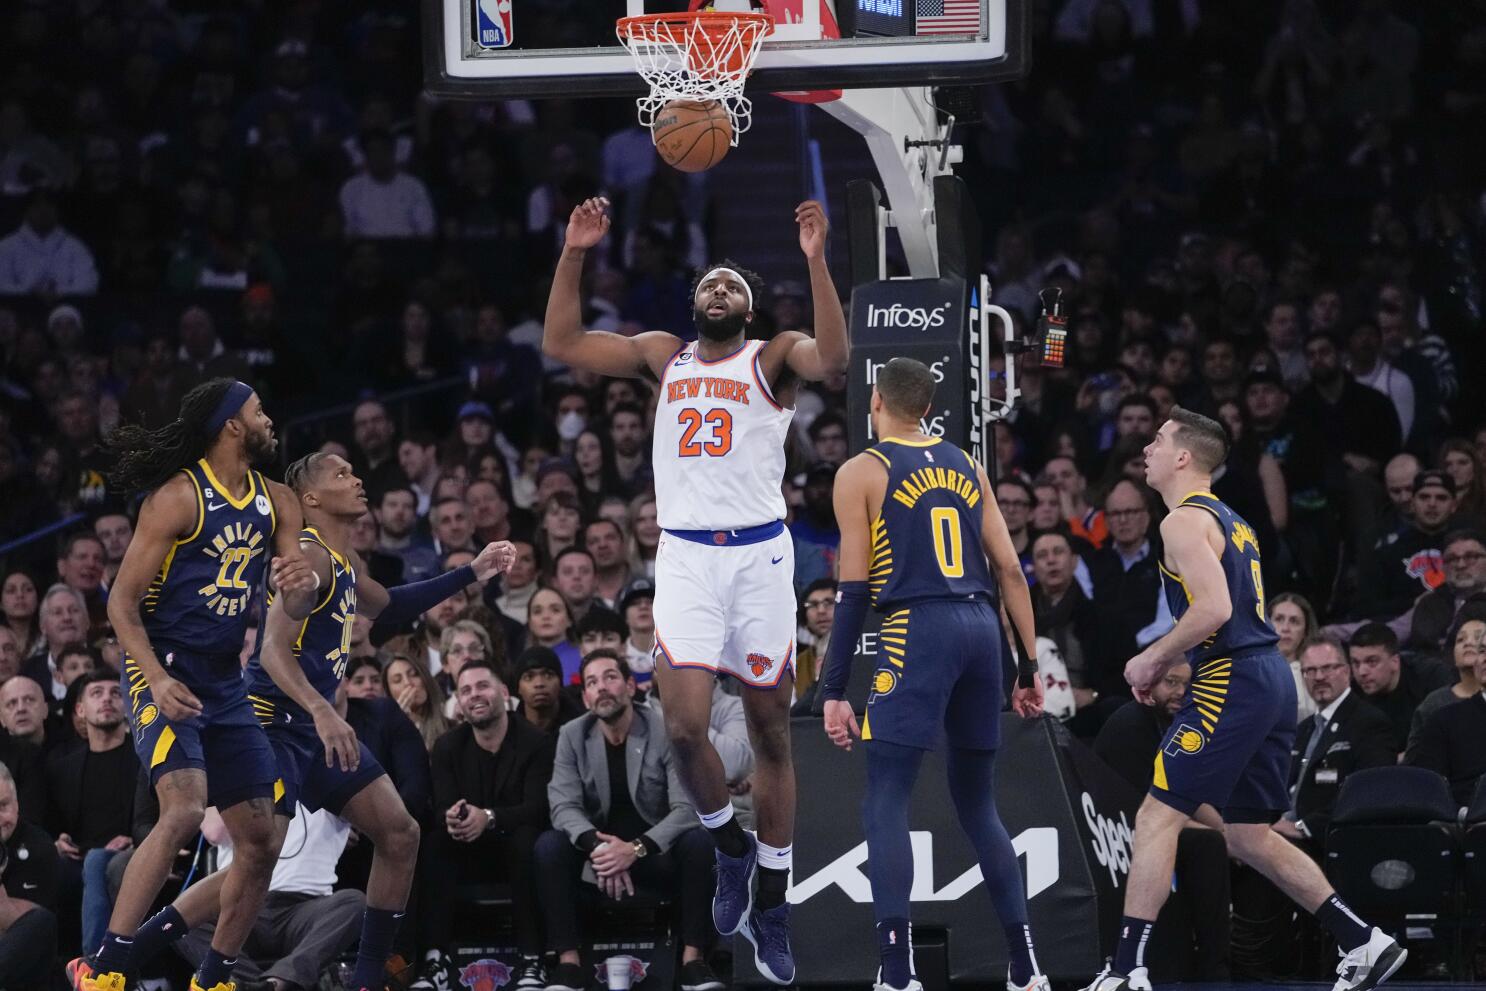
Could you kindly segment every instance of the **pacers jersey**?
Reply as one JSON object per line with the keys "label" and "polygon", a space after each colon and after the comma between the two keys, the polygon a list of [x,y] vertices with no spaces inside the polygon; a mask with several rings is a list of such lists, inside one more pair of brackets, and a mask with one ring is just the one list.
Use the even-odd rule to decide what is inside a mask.
{"label": "pacers jersey", "polygon": [[[300,533],[301,543],[316,543],[327,551],[331,564],[331,576],[313,610],[302,622],[291,649],[307,680],[328,702],[333,700],[350,658],[352,633],[357,605],[356,572],[350,560],[330,547],[314,527],[306,526]],[[246,671],[247,689],[260,713],[277,709],[295,713],[307,719],[298,707],[273,681],[261,664],[262,640],[261,636]]]}
{"label": "pacers jersey", "polygon": [[772,523],[786,517],[782,487],[785,465],[784,443],[794,412],[779,405],[764,379],[758,356],[766,342],[746,341],[734,354],[710,362],[698,356],[696,342],[681,348],[662,371],[653,442],[653,465],[659,525],[666,530],[732,530]]}
{"label": "pacers jersey", "polygon": [[[1225,538],[1221,561],[1232,607],[1230,618],[1207,639],[1187,653],[1195,674],[1203,662],[1230,658],[1273,646],[1279,639],[1266,618],[1260,554],[1253,528],[1210,492],[1194,492],[1185,497],[1178,506],[1195,506],[1210,512],[1217,520]],[[1163,587],[1173,617],[1179,619],[1187,610],[1190,598],[1182,579],[1167,568],[1163,560],[1160,567]]]}
{"label": "pacers jersey", "polygon": [[915,441],[887,438],[866,452],[882,462],[889,475],[882,508],[871,527],[872,548],[868,582],[874,606],[881,611],[922,600],[971,598],[995,601],[995,587],[982,544],[983,497],[974,460],[957,446],[938,439]]}
{"label": "pacers jersey", "polygon": [[182,648],[201,655],[237,654],[242,648],[253,598],[262,581],[265,566],[270,558],[277,517],[266,482],[261,473],[249,470],[247,492],[240,500],[231,497],[204,459],[182,470],[192,483],[197,503],[196,526],[190,535],[173,543],[144,597],[141,610],[144,628],[157,649],[162,645]]}

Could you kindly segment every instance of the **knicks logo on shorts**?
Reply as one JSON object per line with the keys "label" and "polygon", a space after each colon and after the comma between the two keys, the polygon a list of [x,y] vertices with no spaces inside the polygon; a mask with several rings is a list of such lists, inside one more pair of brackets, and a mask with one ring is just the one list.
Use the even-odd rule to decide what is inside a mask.
{"label": "knicks logo on shorts", "polygon": [[892,671],[888,669],[881,669],[875,673],[872,684],[872,690],[868,701],[869,705],[878,698],[889,695],[896,688],[898,681],[898,676]]}
{"label": "knicks logo on shorts", "polygon": [[774,665],[774,660],[760,653],[751,653],[746,657],[746,662],[752,675],[756,678],[762,678]]}
{"label": "knicks logo on shorts", "polygon": [[1163,752],[1169,756],[1176,756],[1180,754],[1198,754],[1204,748],[1206,740],[1200,731],[1186,724],[1182,724],[1175,731],[1170,742],[1166,746]]}

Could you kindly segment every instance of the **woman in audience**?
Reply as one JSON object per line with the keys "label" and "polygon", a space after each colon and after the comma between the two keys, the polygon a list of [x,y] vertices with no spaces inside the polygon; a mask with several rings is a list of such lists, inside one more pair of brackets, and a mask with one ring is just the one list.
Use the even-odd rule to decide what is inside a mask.
{"label": "woman in audience", "polygon": [[380,663],[376,657],[361,657],[353,659],[348,663],[345,678],[349,698],[368,700],[386,696],[383,681],[383,673]]}
{"label": "woman in audience", "polygon": [[426,668],[405,655],[394,655],[384,671],[384,692],[397,703],[417,727],[426,747],[431,748],[440,736],[451,727],[444,713],[444,694]]}
{"label": "woman in audience", "polygon": [[539,524],[534,540],[540,565],[544,570],[549,567],[559,553],[576,542],[581,519],[579,501],[572,495],[565,492],[557,492],[550,496],[542,506],[539,515]]}
{"label": "woman in audience", "polygon": [[1298,719],[1302,720],[1317,711],[1316,705],[1306,690],[1300,671],[1299,649],[1308,637],[1320,630],[1317,617],[1313,608],[1307,599],[1298,593],[1286,592],[1275,595],[1269,604],[1269,620],[1279,637],[1277,648],[1289,664],[1297,688],[1298,708]]}
{"label": "woman in audience", "polygon": [[1436,711],[1456,701],[1469,699],[1484,689],[1477,676],[1477,664],[1486,648],[1486,605],[1471,602],[1462,608],[1444,643],[1451,645],[1453,664],[1460,678],[1456,683],[1433,690],[1421,700],[1413,715],[1404,758],[1404,763],[1413,763],[1422,729],[1429,716]]}
{"label": "woman in audience", "polygon": [[1486,525],[1486,480],[1483,476],[1474,446],[1464,438],[1451,438],[1442,444],[1437,466],[1446,472],[1455,483],[1457,498],[1457,514],[1470,517],[1469,525],[1476,526]]}
{"label": "woman in audience", "polygon": [[15,638],[20,657],[25,658],[34,652],[40,640],[39,615],[39,597],[36,582],[27,572],[17,569],[9,572],[0,588],[0,606],[5,624],[9,627]]}
{"label": "woman in audience", "polygon": [[554,590],[542,587],[533,595],[528,606],[527,637],[527,647],[539,646],[549,648],[555,652],[562,664],[564,684],[572,683],[578,673],[581,659],[577,646],[570,641],[570,632],[573,620],[569,607],[563,597]]}
{"label": "woman in audience", "polygon": [[581,499],[589,516],[594,515],[605,494],[622,492],[625,487],[619,476],[612,447],[606,434],[590,429],[585,429],[574,442],[573,461],[579,473],[581,482]]}
{"label": "woman in audience", "polygon": [[452,688],[457,682],[459,672],[467,661],[475,659],[497,661],[489,632],[478,623],[466,618],[445,627],[440,637],[440,651],[441,665],[439,680],[448,683],[452,698]]}
{"label": "woman in audience", "polygon": [[637,496],[629,505],[630,531],[630,569],[632,575],[653,578],[655,573],[655,559],[661,532],[658,522],[656,499],[653,495],[647,493]]}

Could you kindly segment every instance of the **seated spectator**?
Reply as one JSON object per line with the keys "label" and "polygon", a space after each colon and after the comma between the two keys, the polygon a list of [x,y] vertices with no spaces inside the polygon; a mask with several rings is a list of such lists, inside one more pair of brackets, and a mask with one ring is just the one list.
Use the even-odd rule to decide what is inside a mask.
{"label": "seated spectator", "polygon": [[527,617],[527,610],[532,597],[538,589],[538,571],[535,546],[529,541],[521,540],[513,542],[516,549],[516,559],[507,573],[503,577],[501,594],[496,598],[496,606],[503,615],[515,622],[525,624]]}
{"label": "seated spectator", "polygon": [[15,783],[5,765],[0,765],[0,978],[19,988],[46,987],[54,968],[57,949],[57,854],[44,830],[32,823],[21,819]]}
{"label": "seated spectator", "polygon": [[1348,654],[1353,679],[1372,704],[1387,716],[1393,728],[1393,740],[1395,757],[1405,751],[1414,710],[1429,693],[1453,682],[1453,672],[1432,658],[1417,654],[1406,661],[1400,656],[1397,636],[1383,623],[1367,623],[1354,632],[1348,644]]}
{"label": "seated spectator", "polygon": [[537,646],[527,648],[516,660],[514,675],[519,702],[516,712],[539,730],[554,737],[563,725],[582,714],[582,709],[569,693],[563,690],[563,669],[557,655],[549,648]]}
{"label": "seated spectator", "polygon": [[130,741],[118,677],[100,671],[83,676],[81,702],[87,733],[86,745],[54,751],[46,762],[48,806],[46,826],[62,859],[63,938],[76,935],[70,926],[76,906],[81,905],[81,945],[85,951],[101,944],[111,907],[104,874],[115,854],[132,847],[131,826],[139,763]]}
{"label": "seated spectator", "polygon": [[1289,780],[1291,803],[1284,816],[1271,827],[1291,840],[1312,840],[1319,854],[1335,802],[1345,778],[1355,770],[1391,765],[1397,759],[1391,722],[1350,685],[1351,671],[1344,646],[1333,638],[1314,638],[1306,641],[1299,652],[1303,679],[1317,712],[1300,723],[1292,750]]}
{"label": "seated spectator", "polygon": [[434,744],[448,729],[450,724],[444,713],[445,703],[444,696],[436,681],[423,665],[403,654],[394,654],[383,672],[385,694],[399,706],[416,727],[427,748],[431,749]]}
{"label": "seated spectator", "polygon": [[1094,752],[1120,776],[1142,792],[1149,788],[1153,777],[1154,759],[1161,742],[1175,715],[1182,707],[1191,677],[1191,667],[1184,661],[1180,661],[1168,669],[1164,677],[1151,688],[1152,705],[1147,705],[1132,698],[1112,713],[1101,728],[1093,744]]}
{"label": "seated spectator", "polygon": [[[1448,781],[1455,801],[1463,807],[1469,804],[1479,781],[1486,772],[1486,693],[1479,691],[1469,698],[1453,702],[1432,713],[1423,724],[1410,764],[1436,771]],[[1475,656],[1477,684],[1486,684],[1486,651],[1476,651]]]}
{"label": "seated spectator", "polygon": [[621,594],[618,604],[620,614],[629,630],[628,639],[624,646],[627,661],[638,685],[645,691],[652,682],[654,664],[655,628],[652,608],[655,588],[653,580],[642,576],[631,581]]}
{"label": "seated spectator", "polygon": [[1089,686],[1103,695],[1123,696],[1129,693],[1123,679],[1124,663],[1170,628],[1170,610],[1165,608],[1161,580],[1157,566],[1159,549],[1149,536],[1152,517],[1143,487],[1125,478],[1114,485],[1103,502],[1110,538],[1105,547],[1089,556],[1089,568],[1094,582],[1093,611],[1100,633],[1095,643],[1098,656],[1094,671],[1088,672]]}
{"label": "seated spectator", "polygon": [[578,649],[569,637],[573,626],[573,615],[565,598],[553,589],[541,588],[532,597],[528,605],[527,628],[527,646],[540,646],[549,648],[556,654],[563,666],[564,684],[576,684],[581,657]]}
{"label": "seated spectator", "polygon": [[402,561],[404,582],[418,582],[434,576],[438,573],[439,557],[428,540],[417,531],[419,497],[399,475],[399,481],[383,489],[377,497],[375,515],[380,528],[379,547],[385,553],[399,557]]}
{"label": "seated spectator", "polygon": [[508,714],[506,687],[488,662],[472,659],[459,671],[456,699],[464,722],[441,737],[431,753],[435,813],[442,819],[426,833],[420,876],[429,889],[421,902],[420,920],[425,951],[423,977],[432,980],[442,973],[455,986],[447,947],[458,899],[449,889],[451,879],[481,882],[502,880],[510,882],[518,946],[524,962],[517,986],[539,988],[547,984],[541,960],[542,938],[536,895],[533,854],[537,839],[548,824],[547,786],[552,777],[555,740],[529,722]]}
{"label": "seated spectator", "polygon": [[602,648],[624,654],[629,631],[622,618],[613,610],[599,606],[594,606],[574,624],[572,635],[576,641],[580,654],[585,657],[594,650]]}
{"label": "seated spectator", "polygon": [[1297,689],[1297,721],[1302,721],[1317,712],[1316,706],[1301,675],[1299,652],[1301,646],[1311,637],[1319,633],[1318,621],[1309,601],[1298,593],[1286,592],[1273,597],[1269,604],[1269,621],[1279,638],[1276,648],[1289,664]]}
{"label": "seated spectator", "polygon": [[1043,477],[1038,480],[1040,485],[1049,484],[1056,489],[1059,514],[1073,535],[1096,547],[1102,546],[1108,535],[1106,522],[1103,511],[1088,502],[1089,487],[1088,481],[1073,458],[1068,456],[1058,456],[1050,459],[1045,466]]}
{"label": "seated spectator", "polygon": [[794,553],[794,579],[796,588],[807,586],[818,579],[835,574],[841,534],[836,522],[832,493],[838,465],[822,461],[811,466],[805,474],[801,505],[797,508],[789,527]]}
{"label": "seated spectator", "polygon": [[1032,510],[1036,497],[1033,487],[1019,477],[1003,477],[995,485],[995,497],[1016,551],[1022,564],[1024,573],[1030,585],[1035,579],[1031,551],[1031,530],[1030,526]]}
{"label": "seated spectator", "polygon": [[622,529],[613,521],[601,518],[592,521],[583,530],[584,546],[592,558],[595,568],[595,589],[597,596],[608,602],[617,603],[625,587],[632,578],[626,556],[625,539]]}
{"label": "seated spectator", "polygon": [[1423,698],[1413,713],[1404,759],[1405,763],[1412,763],[1416,754],[1424,723],[1435,712],[1457,701],[1466,700],[1482,692],[1483,686],[1476,676],[1477,663],[1486,651],[1486,603],[1473,603],[1461,610],[1448,638],[1451,645],[1451,655],[1458,679],[1456,683],[1437,688]]}
{"label": "seated spectator", "polygon": [[1358,612],[1369,618],[1390,618],[1406,611],[1418,596],[1439,587],[1444,581],[1442,542],[1451,517],[1455,511],[1454,480],[1443,471],[1423,471],[1414,478],[1413,521],[1398,531],[1379,538],[1366,565],[1358,570]]}
{"label": "seated spectator", "polygon": [[379,525],[374,514],[369,510],[351,524],[348,535],[351,548],[360,556],[372,578],[385,587],[390,588],[405,584],[403,560],[398,556],[383,550],[379,546]]}
{"label": "seated spectator", "polygon": [[105,553],[104,582],[111,583],[116,576],[126,550],[133,537],[133,524],[130,516],[124,512],[110,512],[101,513],[94,522],[94,532],[103,545]]}
{"label": "seated spectator", "polygon": [[354,730],[358,738],[378,760],[402,798],[410,815],[421,823],[426,819],[430,807],[432,786],[429,769],[429,756],[418,727],[396,703],[380,694],[358,698],[345,694],[337,696],[337,708]]}
{"label": "seated spectator", "polygon": [[25,677],[15,677],[0,685],[0,727],[4,728],[11,741],[26,743],[40,751],[49,743],[45,726],[48,710],[40,685],[32,679]]}
{"label": "seated spectator", "polygon": [[64,583],[58,582],[50,587],[43,598],[40,609],[40,628],[42,639],[37,649],[26,662],[21,673],[35,680],[51,700],[60,700],[65,695],[66,685],[61,681],[58,671],[58,654],[61,648],[71,644],[87,642],[88,616],[86,603],[82,594]]}
{"label": "seated spectator", "polygon": [[632,522],[630,555],[633,573],[653,579],[655,572],[655,560],[661,533],[657,513],[657,504],[653,495],[646,493],[638,496],[630,503],[630,517]]}
{"label": "seated spectator", "polygon": [[5,626],[13,633],[21,659],[25,659],[35,652],[42,636],[39,623],[39,600],[36,581],[23,570],[13,569],[6,576],[0,591],[0,624]]}
{"label": "seated spectator", "polygon": [[[1441,653],[1446,646],[1447,634],[1461,610],[1477,603],[1486,604],[1486,535],[1474,530],[1456,530],[1446,536],[1442,544],[1443,583],[1433,590],[1424,593],[1416,599],[1410,612],[1400,618],[1407,621],[1407,643],[1411,648],[1431,653]],[[1404,623],[1389,623],[1396,631]]]}
{"label": "seated spectator", "polygon": [[[274,868],[267,895],[235,965],[236,987],[271,988],[275,991],[306,991],[319,987],[323,972],[356,941],[365,907],[365,893],[352,888],[336,889],[336,865],[350,835],[350,824],[322,809],[311,814],[301,803],[288,825],[283,850]],[[218,869],[224,869],[232,862],[233,850],[227,830],[215,808],[211,808],[202,823],[202,836],[216,847]],[[210,950],[216,922],[196,927],[173,947],[195,969]]]}
{"label": "seated spectator", "polygon": [[60,296],[91,296],[98,290],[99,278],[92,253],[84,242],[60,225],[57,206],[52,192],[39,189],[33,192],[20,226],[12,233],[0,240],[0,296],[33,295],[49,301]]}
{"label": "seated spectator", "polygon": [[348,695],[351,699],[364,700],[387,697],[384,687],[381,664],[375,656],[353,656],[347,665],[345,679]]}
{"label": "seated spectator", "polygon": [[59,580],[77,591],[83,596],[88,616],[89,627],[84,634],[98,634],[107,629],[106,596],[103,584],[107,559],[103,541],[89,530],[72,533],[61,546],[56,564]]}
{"label": "seated spectator", "polygon": [[395,143],[390,135],[381,130],[362,136],[362,149],[365,156],[365,170],[347,179],[340,189],[339,198],[347,236],[353,238],[428,238],[433,236],[436,224],[434,206],[427,188],[421,180],[401,169],[395,155]]}
{"label": "seated spectator", "polygon": [[1091,683],[1093,654],[1092,646],[1096,643],[1095,617],[1093,607],[1074,577],[1075,557],[1070,539],[1062,532],[1052,531],[1038,536],[1033,544],[1034,567],[1037,580],[1031,591],[1037,631],[1056,643],[1064,660],[1079,710],[1089,706],[1098,698]]}
{"label": "seated spectator", "polygon": [[632,703],[637,686],[618,652],[600,650],[584,657],[581,672],[588,713],[560,731],[553,775],[548,791],[553,829],[539,837],[536,852],[539,893],[549,949],[560,957],[547,985],[551,991],[584,991],[590,982],[580,963],[581,936],[578,926],[578,902],[583,884],[596,884],[603,897],[621,904],[639,889],[660,890],[676,899],[683,948],[680,984],[695,988],[719,988],[702,955],[712,937],[710,904],[713,894],[714,847],[680,785],[661,713]]}
{"label": "seated spectator", "polygon": [[821,578],[807,585],[800,602],[801,624],[813,640],[797,649],[795,665],[795,691],[797,700],[805,700],[807,695],[813,698],[814,688],[823,667],[834,617],[834,611],[837,582],[831,578]]}
{"label": "seated spectator", "polygon": [[611,604],[597,594],[595,565],[592,555],[582,547],[572,546],[559,552],[552,567],[552,587],[561,594],[574,621],[581,620],[588,609],[596,605],[607,607]]}
{"label": "seated spectator", "polygon": [[[462,618],[444,627],[440,636],[440,666],[436,677],[442,690],[452,699],[459,671],[467,661],[478,659],[490,662],[493,666],[498,663],[490,634],[476,622]],[[453,707],[446,705],[446,715],[450,715]]]}

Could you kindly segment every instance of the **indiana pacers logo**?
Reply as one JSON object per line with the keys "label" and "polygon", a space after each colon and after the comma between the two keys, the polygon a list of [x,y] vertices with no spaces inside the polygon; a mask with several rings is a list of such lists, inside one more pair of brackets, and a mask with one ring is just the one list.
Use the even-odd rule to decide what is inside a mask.
{"label": "indiana pacers logo", "polygon": [[1206,740],[1200,731],[1186,724],[1182,724],[1175,731],[1170,741],[1162,751],[1169,756],[1176,756],[1180,754],[1198,754],[1204,748]]}
{"label": "indiana pacers logo", "polygon": [[159,712],[157,707],[153,704],[146,704],[139,713],[137,719],[139,728],[143,729],[148,727],[157,719]]}
{"label": "indiana pacers logo", "polygon": [[898,681],[898,677],[891,669],[881,669],[874,674],[871,694],[868,700],[869,705],[877,699],[891,694],[896,688]]}

